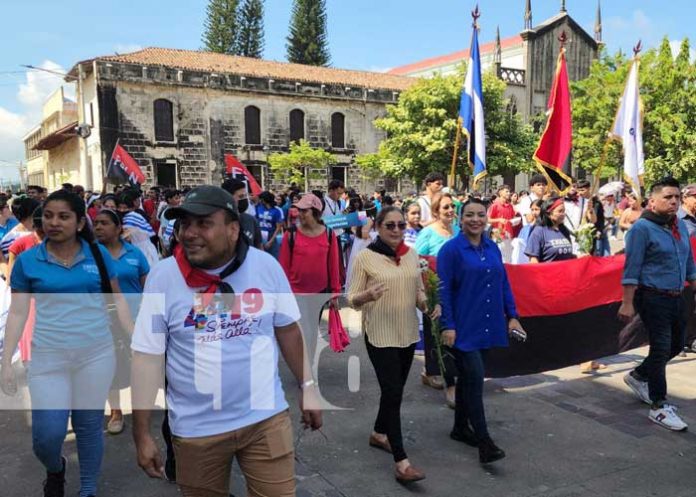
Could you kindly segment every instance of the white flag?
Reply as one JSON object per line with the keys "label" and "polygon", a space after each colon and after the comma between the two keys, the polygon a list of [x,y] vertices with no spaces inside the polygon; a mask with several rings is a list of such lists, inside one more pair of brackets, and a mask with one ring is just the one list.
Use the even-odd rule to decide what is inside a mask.
{"label": "white flag", "polygon": [[640,196],[640,180],[644,173],[644,158],[642,132],[642,104],[639,92],[639,82],[638,77],[639,63],[636,59],[632,65],[628,79],[612,131],[610,133],[611,137],[618,139],[622,142],[624,155],[624,177],[630,183],[636,193]]}

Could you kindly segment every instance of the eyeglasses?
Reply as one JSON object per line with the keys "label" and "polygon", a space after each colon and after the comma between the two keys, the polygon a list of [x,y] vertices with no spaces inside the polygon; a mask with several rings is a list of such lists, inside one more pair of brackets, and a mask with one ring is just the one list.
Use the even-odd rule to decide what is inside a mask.
{"label": "eyeglasses", "polygon": [[452,204],[445,204],[447,205],[443,205],[439,208],[446,210],[449,210],[454,209],[454,205]]}
{"label": "eyeglasses", "polygon": [[405,222],[397,222],[399,223],[391,222],[387,222],[389,223],[384,223],[384,227],[389,231],[393,231],[398,227],[399,230],[403,231],[407,228],[407,223]]}

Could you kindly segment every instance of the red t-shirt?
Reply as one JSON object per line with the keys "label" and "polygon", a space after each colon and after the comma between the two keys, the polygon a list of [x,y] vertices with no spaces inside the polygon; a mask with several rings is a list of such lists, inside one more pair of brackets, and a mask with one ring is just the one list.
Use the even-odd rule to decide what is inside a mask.
{"label": "red t-shirt", "polygon": [[329,250],[329,242],[326,231],[314,237],[309,237],[297,229],[294,235],[294,246],[291,257],[289,240],[290,230],[284,233],[279,255],[279,261],[285,272],[294,293],[320,293],[326,290],[329,283],[329,276],[326,270],[330,271],[330,282],[331,290],[335,293],[340,292],[339,260],[338,243],[336,236],[332,233],[330,260],[327,266],[327,254]]}
{"label": "red t-shirt", "polygon": [[9,252],[17,256],[23,252],[39,244],[40,242],[34,232],[30,234],[21,236],[12,243],[9,248]]}
{"label": "red t-shirt", "polygon": [[489,209],[488,216],[489,219],[506,219],[506,222],[496,222],[492,223],[493,227],[499,229],[503,235],[503,233],[507,234],[507,237],[511,239],[515,237],[514,229],[510,221],[517,215],[512,204],[510,203],[504,204],[500,202],[494,202]]}

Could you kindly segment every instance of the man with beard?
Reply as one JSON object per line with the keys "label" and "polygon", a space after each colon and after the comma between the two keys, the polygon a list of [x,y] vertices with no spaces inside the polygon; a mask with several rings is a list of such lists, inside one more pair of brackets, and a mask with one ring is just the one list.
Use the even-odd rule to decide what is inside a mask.
{"label": "man with beard", "polygon": [[282,268],[269,254],[249,246],[245,237],[240,235],[239,214],[232,195],[217,186],[203,186],[190,190],[181,206],[169,209],[166,218],[180,220],[177,238],[180,244],[172,256],[154,267],[147,280],[144,293],[153,295],[143,301],[133,336],[133,432],[139,465],[150,477],[163,478],[164,472],[161,456],[150,430],[150,419],[164,362],[168,381],[167,402],[176,463],[176,480],[184,497],[228,496],[232,461],[236,458],[247,482],[247,496],[295,495],[294,452],[291,422],[278,370],[278,355],[282,354],[301,390],[300,408],[304,427],[319,429],[323,419],[318,408],[316,385],[312,378],[298,321],[300,313]]}

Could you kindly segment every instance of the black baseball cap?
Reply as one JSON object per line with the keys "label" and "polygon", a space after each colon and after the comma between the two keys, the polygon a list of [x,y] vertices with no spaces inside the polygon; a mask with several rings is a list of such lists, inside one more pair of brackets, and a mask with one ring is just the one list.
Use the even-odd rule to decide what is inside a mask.
{"label": "black baseball cap", "polygon": [[164,215],[166,219],[177,219],[187,215],[202,216],[206,216],[211,214],[218,210],[225,210],[233,214],[236,219],[240,217],[234,199],[231,194],[219,187],[208,185],[203,185],[195,188],[189,191],[180,206],[167,209]]}

